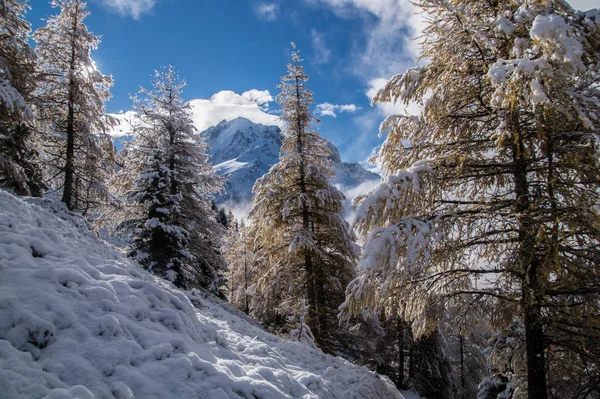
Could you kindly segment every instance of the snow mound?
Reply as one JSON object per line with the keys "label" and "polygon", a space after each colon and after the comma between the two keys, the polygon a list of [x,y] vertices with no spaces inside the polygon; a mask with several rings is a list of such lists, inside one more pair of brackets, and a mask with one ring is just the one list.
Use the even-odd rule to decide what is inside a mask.
{"label": "snow mound", "polygon": [[152,276],[95,236],[84,221],[68,213],[61,204],[50,200],[30,199],[25,201],[0,190],[0,398],[116,398],[121,399],[144,398],[402,398],[389,381],[369,371],[296,342],[290,342],[265,332],[244,315],[229,306],[196,291],[185,293]]}

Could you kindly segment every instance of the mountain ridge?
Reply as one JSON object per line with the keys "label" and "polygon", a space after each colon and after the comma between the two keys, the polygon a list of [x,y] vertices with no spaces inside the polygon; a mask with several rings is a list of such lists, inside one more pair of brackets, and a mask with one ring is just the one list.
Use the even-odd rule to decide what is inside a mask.
{"label": "mountain ridge", "polygon": [[[216,203],[230,205],[248,203],[252,200],[252,188],[256,180],[268,172],[271,166],[278,162],[281,145],[281,131],[279,127],[255,123],[243,117],[239,117],[230,121],[224,120],[218,124],[200,133],[206,140],[211,160],[217,173],[227,178],[225,185],[225,193],[218,196]],[[342,162],[338,148],[328,140],[328,146],[331,152],[331,159],[334,164],[336,175],[332,183],[343,191],[349,191],[365,183],[379,180],[380,176],[367,170],[358,163]]]}

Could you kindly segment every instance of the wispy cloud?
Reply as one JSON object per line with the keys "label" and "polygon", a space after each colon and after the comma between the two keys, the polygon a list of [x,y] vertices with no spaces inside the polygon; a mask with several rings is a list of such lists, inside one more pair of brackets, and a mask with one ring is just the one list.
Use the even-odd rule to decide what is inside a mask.
{"label": "wispy cloud", "polygon": [[[418,42],[413,39],[421,35],[424,25],[423,18],[419,15],[421,10],[413,5],[409,0],[304,0],[309,4],[326,6],[333,10],[341,19],[360,19],[364,22],[362,29],[367,41],[358,45],[353,55],[355,61],[354,70],[359,75],[364,76],[366,80],[377,78],[388,78],[394,74],[402,72],[405,67],[412,64],[418,53]],[[370,18],[359,18],[366,15]]]}
{"label": "wispy cloud", "polygon": [[330,116],[336,118],[338,113],[346,112],[351,113],[355,112],[360,108],[353,104],[346,104],[342,105],[327,103],[318,104],[316,107],[316,114],[323,116]]}
{"label": "wispy cloud", "polygon": [[[396,74],[402,73],[415,62],[419,54],[419,39],[425,26],[423,10],[412,4],[410,0],[304,0],[305,3],[315,7],[325,7],[334,12],[338,18],[352,21],[356,24],[358,32],[353,44],[353,49],[345,63],[350,71],[363,82],[365,95],[371,100],[374,94],[385,85],[389,78]],[[370,151],[366,148],[376,145],[377,140],[378,127],[385,116],[397,113],[416,114],[419,110],[419,104],[383,104],[356,114],[353,119],[358,134],[350,145],[344,149],[346,153],[366,157]]]}
{"label": "wispy cloud", "polygon": [[123,16],[130,16],[135,19],[138,20],[142,14],[150,11],[154,7],[158,0],[94,0],[98,3],[112,10],[117,12]]}
{"label": "wispy cloud", "polygon": [[313,49],[315,54],[313,62],[317,64],[325,64],[329,62],[331,58],[332,52],[327,46],[324,39],[323,35],[314,29],[311,29],[311,34]]}
{"label": "wispy cloud", "polygon": [[279,4],[275,3],[259,3],[255,8],[256,13],[259,18],[268,21],[273,21],[277,19],[279,10]]}

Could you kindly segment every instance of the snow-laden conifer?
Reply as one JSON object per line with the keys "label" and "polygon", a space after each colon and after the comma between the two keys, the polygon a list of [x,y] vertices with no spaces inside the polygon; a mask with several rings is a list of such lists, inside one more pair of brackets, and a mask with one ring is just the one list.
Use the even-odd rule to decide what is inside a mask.
{"label": "snow-laden conifer", "polygon": [[54,189],[62,192],[62,200],[70,210],[75,210],[85,214],[101,205],[107,197],[106,181],[112,172],[113,162],[105,162],[114,156],[110,138],[106,133],[107,125],[113,121],[105,116],[105,103],[110,97],[109,90],[113,83],[112,77],[104,75],[99,71],[91,57],[91,51],[96,49],[100,41],[98,37],[89,32],[84,21],[89,15],[86,3],[80,0],[52,0],[52,6],[59,9],[59,14],[49,18],[46,25],[34,33],[38,63],[39,86],[37,96],[39,103],[39,127],[45,137],[45,150],[47,157],[47,175]]}
{"label": "snow-laden conifer", "polygon": [[336,318],[337,308],[343,300],[344,288],[354,275],[357,252],[354,242],[354,237],[342,215],[344,195],[330,183],[334,171],[326,141],[314,129],[315,119],[309,110],[313,102],[313,93],[304,86],[308,78],[303,68],[298,51],[292,53],[292,63],[288,65],[288,74],[282,77],[281,92],[276,99],[282,108],[283,140],[279,161],[254,186],[255,197],[250,214],[250,227],[253,249],[257,264],[254,272],[258,280],[254,287],[256,296],[262,298],[255,302],[257,306],[253,311],[272,321],[278,318],[284,322],[290,317],[300,318],[305,300],[308,308],[306,318],[302,319],[310,328],[318,345],[329,350],[333,347],[332,337],[338,327]]}
{"label": "snow-laden conifer", "polygon": [[392,78],[374,99],[375,103],[394,101],[422,103],[421,116],[392,115],[383,122],[381,132],[387,137],[379,155],[386,175],[380,186],[359,201],[355,226],[367,238],[361,263],[363,272],[348,288],[344,312],[349,315],[380,307],[411,322],[416,337],[435,331],[443,313],[462,302],[465,313],[487,308],[496,329],[507,330],[516,316],[524,325],[525,367],[515,367],[510,382],[518,397],[547,398],[549,390],[556,397],[574,397],[574,392],[585,392],[597,379],[587,371],[599,364],[600,216],[598,209],[600,186],[596,138],[600,132],[600,54],[597,47],[600,37],[600,12],[575,12],[565,1],[460,1],[425,0],[418,3],[426,13],[427,26],[423,33],[422,64]]}
{"label": "snow-laden conifer", "polygon": [[41,195],[43,190],[40,171],[36,162],[38,154],[32,128],[33,116],[31,104],[32,94],[35,89],[35,55],[28,42],[30,35],[30,24],[23,18],[28,7],[26,1],[8,0],[1,0],[0,5],[0,186],[7,187],[20,194],[29,195]]}
{"label": "snow-laden conifer", "polygon": [[30,106],[24,97],[34,89],[33,70],[35,63],[35,55],[28,43],[30,31],[30,24],[23,18],[28,7],[26,1],[10,0],[1,0],[0,5],[0,20],[1,24],[0,39],[0,103],[6,113],[19,113],[25,118],[31,118],[32,114]]}
{"label": "snow-laden conifer", "polygon": [[186,82],[179,80],[173,66],[156,72],[152,90],[141,89],[139,95],[133,98],[136,115],[133,141],[127,146],[124,169],[118,178],[121,189],[134,206],[124,225],[133,229],[133,252],[146,268],[180,286],[201,286],[219,294],[223,278],[224,261],[218,250],[223,227],[215,219],[216,215],[211,206],[212,195],[222,190],[222,179],[216,175],[210,163],[203,138],[197,134],[190,118],[190,107],[183,101],[182,92]]}

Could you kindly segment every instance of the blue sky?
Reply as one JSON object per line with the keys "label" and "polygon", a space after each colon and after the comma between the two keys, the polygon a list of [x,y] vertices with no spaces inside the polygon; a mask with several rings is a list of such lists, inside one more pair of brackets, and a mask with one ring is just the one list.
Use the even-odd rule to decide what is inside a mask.
{"label": "blue sky", "polygon": [[[310,76],[308,87],[314,91],[318,116],[321,120],[320,132],[339,147],[346,161],[364,161],[374,147],[380,143],[377,132],[379,124],[392,107],[371,108],[369,97],[392,75],[411,65],[416,55],[416,46],[410,39],[420,30],[421,22],[409,0],[87,0],[91,14],[86,23],[93,33],[102,36],[102,42],[93,57],[101,71],[114,76],[113,99],[107,104],[108,112],[128,111],[132,105],[128,95],[137,92],[140,85],[148,87],[154,70],[171,62],[188,83],[183,96],[188,100],[198,99],[199,115],[205,126],[238,113],[260,122],[272,120],[265,112],[274,113],[278,107],[271,100],[278,92],[276,87],[290,57],[290,42],[295,42],[305,60],[304,65]],[[35,30],[44,23],[41,19],[56,13],[47,0],[29,0],[31,10],[27,17]],[[575,7],[587,9],[595,5],[595,0],[577,0],[571,2]]]}

